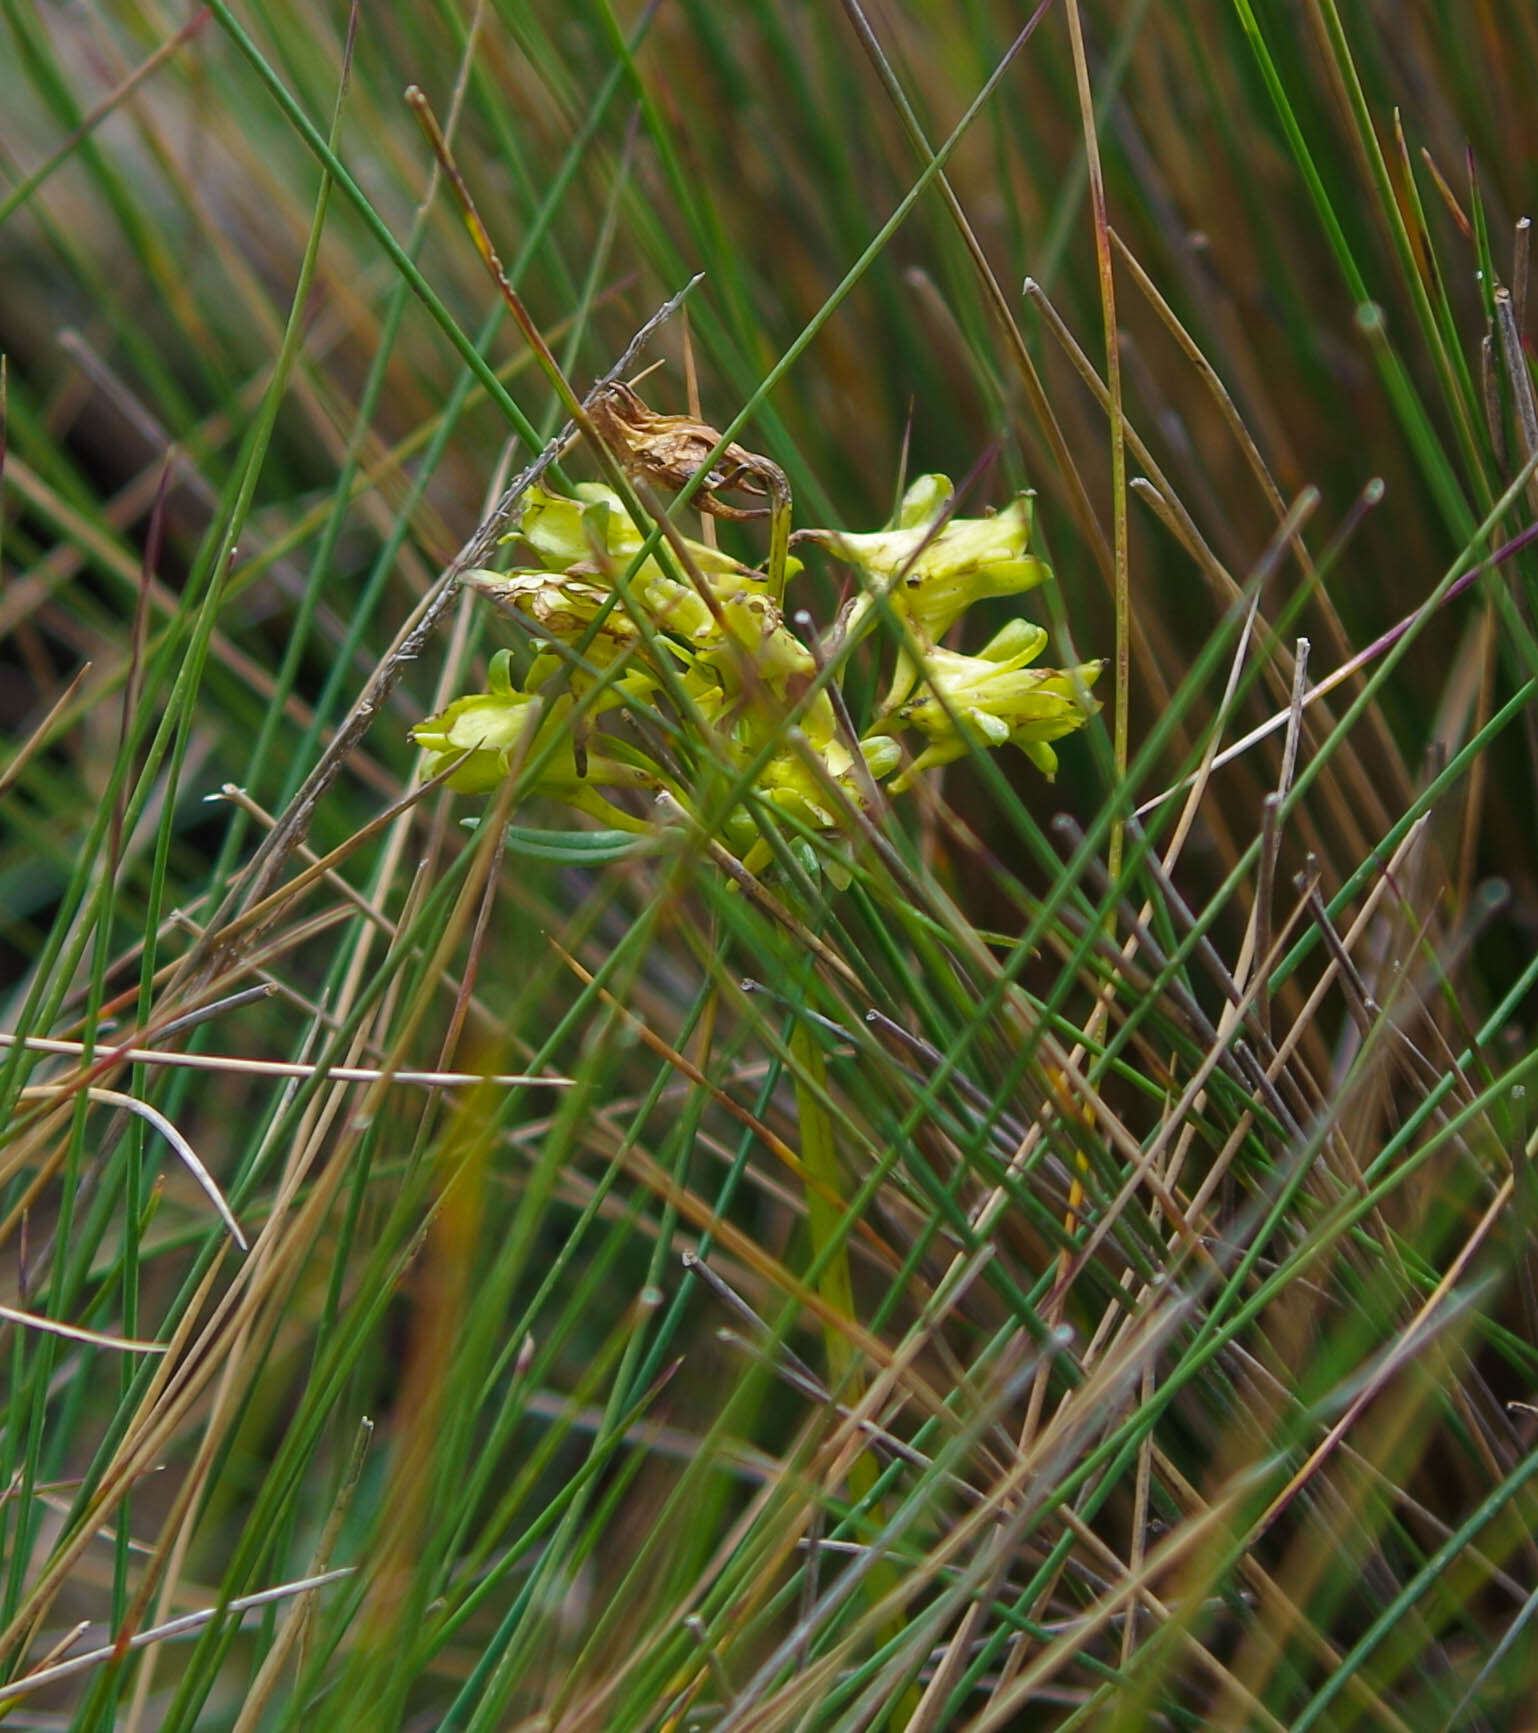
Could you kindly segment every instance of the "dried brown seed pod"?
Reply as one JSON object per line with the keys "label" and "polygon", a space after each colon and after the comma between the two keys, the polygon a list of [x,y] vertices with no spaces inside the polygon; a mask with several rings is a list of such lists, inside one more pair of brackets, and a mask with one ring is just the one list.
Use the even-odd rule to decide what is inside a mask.
{"label": "dried brown seed pod", "polygon": [[[612,382],[588,404],[588,413],[599,435],[631,477],[677,492],[691,482],[719,443],[719,431],[691,417],[659,414],[650,409],[634,390],[620,382]],[[737,490],[761,496],[788,497],[788,485],[782,470],[770,460],[733,443],[716,457],[693,499],[704,513],[727,519],[744,519],[767,515],[768,507],[741,508],[728,504],[717,497],[722,490]]]}

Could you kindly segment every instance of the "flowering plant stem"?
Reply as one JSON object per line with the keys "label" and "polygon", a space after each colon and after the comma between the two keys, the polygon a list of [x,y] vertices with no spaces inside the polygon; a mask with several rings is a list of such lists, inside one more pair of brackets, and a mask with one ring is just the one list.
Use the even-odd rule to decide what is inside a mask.
{"label": "flowering plant stem", "polygon": [[792,519],[792,505],[788,490],[775,493],[771,507],[770,530],[770,544],[767,567],[769,593],[777,605],[783,603]]}

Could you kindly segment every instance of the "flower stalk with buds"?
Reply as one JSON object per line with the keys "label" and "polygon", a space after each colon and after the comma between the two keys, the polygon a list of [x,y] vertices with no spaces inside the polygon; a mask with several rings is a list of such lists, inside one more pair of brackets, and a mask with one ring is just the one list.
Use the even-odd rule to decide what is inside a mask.
{"label": "flower stalk with buds", "polygon": [[[692,812],[684,766],[709,764],[744,785],[744,797],[725,817],[721,839],[755,872],[774,859],[765,824],[784,818],[794,831],[830,838],[847,829],[850,813],[869,808],[879,784],[900,795],[927,772],[978,750],[1013,744],[1049,779],[1058,767],[1052,743],[1081,727],[1098,706],[1088,695],[1102,664],[1056,669],[1031,667],[1046,645],[1045,631],[1017,618],[973,656],[941,647],[941,639],[980,601],[1021,594],[1051,577],[1047,564],[1029,551],[1033,507],[1024,493],[995,515],[959,518],[947,477],[923,475],[906,491],[893,526],[870,534],[807,528],[796,533],[854,569],[861,587],[840,617],[833,668],[786,624],[780,597],[801,564],[789,551],[790,491],[782,470],[690,417],[657,415],[629,387],[611,386],[593,405],[592,422],[630,481],[674,490],[691,487],[694,504],[712,517],[771,517],[770,553],[764,571],[669,529],[667,550],[641,557],[648,536],[610,486],[582,482],[568,495],[536,487],[525,498],[516,537],[539,562],[504,572],[471,570],[464,581],[521,625],[536,648],[519,682],[506,651],[494,659],[489,690],[461,698],[412,731],[438,770],[458,759],[449,786],[484,793],[527,764],[538,767],[527,792],[553,798],[621,830],[647,828],[613,796],[663,789]],[[854,736],[832,686],[847,654],[886,615],[901,631],[895,671],[864,739]],[[645,749],[612,731],[626,711],[669,711],[676,765]],[[741,507],[719,499],[728,490],[764,498],[767,506]],[[920,740],[906,768],[900,734]]]}
{"label": "flower stalk with buds", "polygon": [[[893,527],[866,535],[815,529],[800,532],[856,572],[861,589],[841,617],[832,661],[789,628],[781,606],[786,582],[800,566],[790,553],[791,494],[783,471],[696,420],[654,414],[629,387],[611,386],[589,406],[592,425],[632,486],[692,490],[693,503],[715,518],[771,517],[767,568],[760,572],[665,525],[667,554],[611,487],[587,482],[566,495],[535,487],[525,498],[517,535],[538,563],[503,572],[472,570],[464,581],[521,625],[535,649],[519,684],[507,650],[493,658],[489,690],[462,697],[412,731],[434,770],[450,770],[450,787],[488,793],[508,775],[620,832],[649,828],[619,801],[648,790],[666,813],[690,817],[739,859],[746,874],[764,873],[785,841],[800,862],[844,883],[849,870],[827,846],[884,797],[972,751],[1013,744],[1050,778],[1058,767],[1051,743],[1082,726],[1096,707],[1087,695],[1101,668],[1035,669],[1047,633],[1017,618],[972,656],[939,643],[977,601],[1022,594],[1051,575],[1029,548],[1032,503],[1023,494],[995,516],[956,518],[948,479],[925,475],[907,491]],[[855,1318],[835,1123],[827,1108],[821,1050],[808,1022],[791,1031],[806,1202],[819,1290],[836,1317]],[[858,738],[837,680],[849,652],[885,617],[901,631],[895,671],[873,721]],[[833,1321],[825,1329],[830,1384],[840,1400],[859,1404],[865,1380],[846,1333]],[[849,1490],[858,1501],[874,1496],[876,1464],[863,1452],[850,1467]],[[651,753],[617,735],[627,710],[646,713]],[[727,505],[724,490],[768,499],[767,509]],[[905,767],[900,734],[911,731],[923,743]],[[891,1586],[874,1572],[866,1587],[875,1605]]]}

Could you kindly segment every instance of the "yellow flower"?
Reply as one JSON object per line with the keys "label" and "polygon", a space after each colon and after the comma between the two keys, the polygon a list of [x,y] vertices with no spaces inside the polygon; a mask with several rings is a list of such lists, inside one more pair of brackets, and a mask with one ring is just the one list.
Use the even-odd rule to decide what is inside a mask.
{"label": "yellow flower", "polygon": [[784,625],[780,609],[766,596],[744,592],[719,602],[719,619],[712,617],[708,631],[695,634],[697,659],[716,671],[730,694],[761,687],[783,700],[792,681],[810,681],[817,669],[811,653]]}
{"label": "yellow flower", "polygon": [[[634,659],[642,648],[640,629],[621,607],[612,606],[603,612],[613,593],[596,580],[566,574],[524,570],[504,574],[474,568],[463,573],[463,582],[506,612],[538,626],[548,637],[573,646],[589,634],[601,614],[602,620],[584,650],[582,660],[593,668],[605,669],[624,657],[630,664],[620,676],[609,681],[589,712],[595,715],[629,699],[644,700],[661,684],[643,661]],[[552,649],[538,655],[524,683],[528,692],[538,691],[555,672],[571,661]],[[570,676],[571,691],[582,694],[594,684],[594,675],[583,667],[573,667]]]}
{"label": "yellow flower", "polygon": [[584,744],[569,722],[576,700],[567,692],[551,703],[513,687],[509,652],[501,651],[491,660],[489,690],[457,698],[446,709],[411,728],[411,737],[429,754],[428,775],[435,775],[459,761],[446,786],[461,793],[489,793],[510,773],[515,761],[530,763],[555,744],[530,793],[557,799],[621,828],[644,830],[645,824],[610,804],[595,792],[597,787],[660,788],[660,776],[633,760],[636,755],[622,743],[601,735]]}
{"label": "yellow flower", "polygon": [[[570,498],[535,487],[526,498],[518,532],[535,550],[547,570],[575,572],[626,570],[640,550],[644,540],[614,489],[599,483],[580,483]],[[704,542],[682,538],[689,559],[717,598],[747,590],[766,591],[765,577]],[[644,590],[656,583],[670,584],[654,557],[645,562],[633,581]],[[801,568],[798,561],[788,562],[787,575]]]}
{"label": "yellow flower", "polygon": [[1032,497],[1023,493],[997,515],[941,521],[955,491],[947,477],[938,474],[921,477],[905,493],[894,528],[858,535],[820,529],[800,532],[869,576],[871,587],[855,601],[846,617],[845,630],[851,636],[871,620],[877,594],[886,596],[893,610],[910,624],[923,643],[936,643],[966,610],[981,599],[1023,593],[1051,577],[1049,566],[1026,552],[1032,528]]}
{"label": "yellow flower", "polygon": [[995,747],[1008,743],[1019,747],[1050,780],[1055,774],[1058,760],[1049,743],[1081,727],[1100,706],[1086,696],[1104,666],[1099,660],[1066,670],[1027,668],[1046,644],[1046,632],[1022,620],[1007,626],[975,657],[933,648],[924,654],[924,690],[896,711],[897,718],[923,733],[930,743],[892,786],[894,793],[907,788],[921,771],[962,757],[974,746]]}
{"label": "yellow flower", "polygon": [[[816,663],[808,648],[785,627],[781,611],[768,596],[745,592],[721,600],[707,627],[694,634],[692,664],[683,684],[703,721],[729,726],[744,745],[761,746],[816,674]],[[832,735],[834,716],[829,696],[821,691],[811,701],[806,727]]]}
{"label": "yellow flower", "polygon": [[[863,779],[856,774],[854,755],[844,741],[833,735],[821,743],[799,729],[790,732],[756,778],[755,788],[759,796],[808,829],[828,830],[840,824],[842,803],[831,793],[829,784],[838,789],[852,807],[868,805]],[[902,751],[894,739],[878,735],[859,742],[859,750],[870,777],[879,780],[899,764]],[[734,823],[745,867],[760,872],[773,856],[769,844],[743,812]]]}

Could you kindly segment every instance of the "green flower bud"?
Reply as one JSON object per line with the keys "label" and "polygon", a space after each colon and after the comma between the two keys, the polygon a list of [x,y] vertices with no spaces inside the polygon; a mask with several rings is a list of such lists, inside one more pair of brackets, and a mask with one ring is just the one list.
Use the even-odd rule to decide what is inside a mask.
{"label": "green flower bud", "polygon": [[876,735],[862,739],[859,743],[862,756],[873,779],[880,781],[898,767],[902,758],[902,748],[896,739],[883,735]]}
{"label": "green flower bud", "polygon": [[978,653],[978,659],[1014,669],[1021,668],[1034,661],[1046,647],[1049,633],[1043,628],[1020,617],[1007,623]]}

